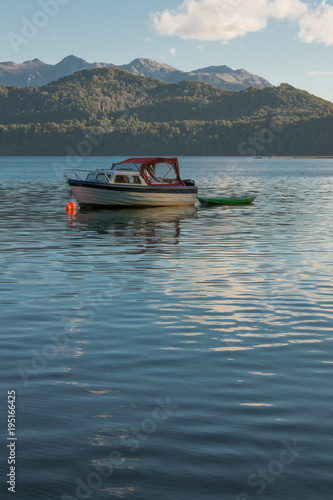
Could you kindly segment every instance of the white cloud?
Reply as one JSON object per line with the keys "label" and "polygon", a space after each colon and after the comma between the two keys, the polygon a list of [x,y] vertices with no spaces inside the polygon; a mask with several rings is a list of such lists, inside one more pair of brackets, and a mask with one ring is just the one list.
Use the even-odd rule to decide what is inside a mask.
{"label": "white cloud", "polygon": [[176,55],[176,52],[175,47],[171,47],[169,51],[171,55]]}
{"label": "white cloud", "polygon": [[315,4],[311,7],[307,2],[300,0],[184,0],[175,11],[167,9],[162,12],[157,12],[151,16],[155,30],[161,35],[169,35],[178,36],[184,39],[194,39],[202,41],[220,40],[226,42],[235,38],[244,36],[248,33],[263,30],[271,19],[279,21],[287,19],[299,23],[300,31],[298,35],[303,42],[321,42],[327,45],[333,44],[333,6],[328,5],[325,0],[319,5]]}
{"label": "white cloud", "polygon": [[265,27],[267,22],[267,9],[265,9],[266,0],[237,0],[233,2],[226,0],[185,0],[176,11],[165,10],[161,13],[156,13],[153,18],[153,22],[156,29],[160,34],[171,35],[175,35],[185,39],[195,39],[203,41],[210,40],[230,40],[238,36],[242,36],[251,31],[257,31]]}
{"label": "white cloud", "polygon": [[308,10],[299,20],[300,27],[299,38],[303,41],[309,43],[313,42],[322,43],[328,46],[333,44],[333,6],[327,5],[325,0],[318,6],[316,6],[312,11]]}
{"label": "white cloud", "polygon": [[296,20],[298,19],[307,12],[307,5],[303,2],[299,0],[275,0],[269,3],[268,2],[269,15],[272,19],[281,20],[287,19]]}
{"label": "white cloud", "polygon": [[308,76],[316,76],[314,77],[321,76],[326,76],[333,75],[333,71],[313,71],[308,73]]}

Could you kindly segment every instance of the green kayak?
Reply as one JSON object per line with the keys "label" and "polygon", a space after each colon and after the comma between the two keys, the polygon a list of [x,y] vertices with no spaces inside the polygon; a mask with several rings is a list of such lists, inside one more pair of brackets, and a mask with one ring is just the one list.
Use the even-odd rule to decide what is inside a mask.
{"label": "green kayak", "polygon": [[253,196],[237,197],[234,196],[222,198],[206,198],[198,197],[199,202],[204,206],[215,205],[236,205],[247,204],[252,203],[256,196],[254,194]]}

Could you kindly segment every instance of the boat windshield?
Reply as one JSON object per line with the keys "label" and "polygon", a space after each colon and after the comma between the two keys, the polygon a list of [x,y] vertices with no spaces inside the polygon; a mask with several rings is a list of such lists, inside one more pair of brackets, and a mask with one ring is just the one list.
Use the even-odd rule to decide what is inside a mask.
{"label": "boat windshield", "polygon": [[139,171],[141,167],[141,164],[134,163],[126,163],[126,165],[125,166],[123,162],[116,164],[112,164],[112,168],[111,166],[110,170],[118,171],[116,170],[122,170]]}

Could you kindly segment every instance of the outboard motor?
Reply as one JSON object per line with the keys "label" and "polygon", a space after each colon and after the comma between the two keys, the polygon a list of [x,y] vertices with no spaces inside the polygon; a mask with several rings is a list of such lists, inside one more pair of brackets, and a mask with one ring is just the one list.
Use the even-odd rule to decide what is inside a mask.
{"label": "outboard motor", "polygon": [[184,179],[183,181],[186,186],[195,186],[195,181],[191,179]]}

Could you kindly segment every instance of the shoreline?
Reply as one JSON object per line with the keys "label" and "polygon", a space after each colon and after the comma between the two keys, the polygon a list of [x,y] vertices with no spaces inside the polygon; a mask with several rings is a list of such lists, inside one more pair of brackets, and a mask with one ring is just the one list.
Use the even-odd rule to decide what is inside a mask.
{"label": "shoreline", "polygon": [[319,160],[326,159],[333,159],[333,156],[275,156],[271,157],[268,156],[264,157],[254,157],[254,159],[297,159],[313,159],[311,160],[317,159],[321,159]]}

